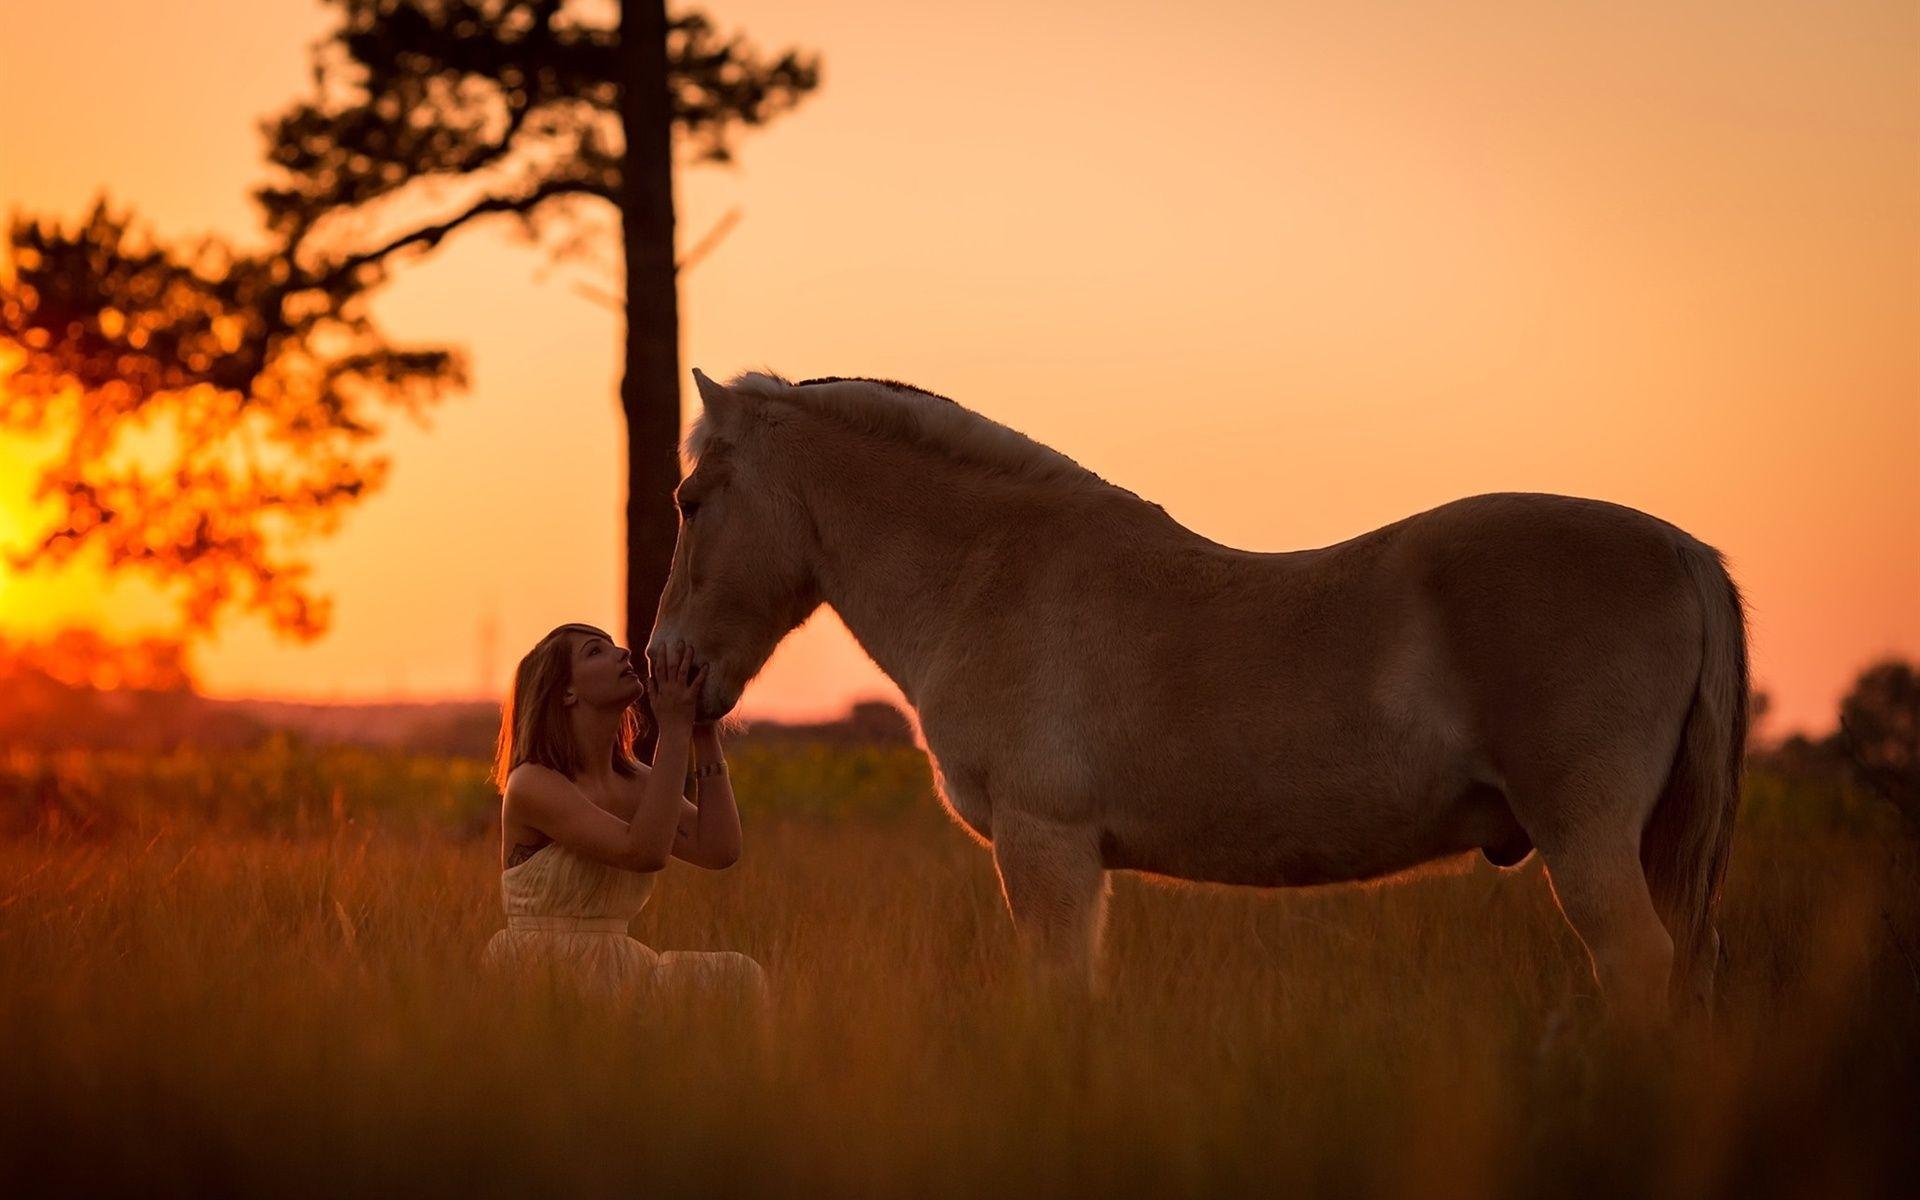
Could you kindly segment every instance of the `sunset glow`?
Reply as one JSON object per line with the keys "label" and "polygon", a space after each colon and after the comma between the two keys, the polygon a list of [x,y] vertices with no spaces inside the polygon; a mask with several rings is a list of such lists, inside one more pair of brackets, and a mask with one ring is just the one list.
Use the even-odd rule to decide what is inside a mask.
{"label": "sunset glow", "polygon": [[[728,0],[710,11],[760,44],[817,48],[826,65],[820,94],[775,126],[741,139],[738,167],[683,170],[679,194],[683,248],[737,207],[741,222],[682,279],[683,361],[719,378],[760,366],[789,375],[884,375],[927,386],[1055,447],[1214,540],[1263,551],[1329,544],[1464,494],[1527,489],[1602,497],[1655,513],[1724,550],[1751,603],[1756,683],[1775,698],[1771,730],[1830,728],[1835,701],[1863,665],[1886,654],[1920,655],[1920,150],[1919,21],[1911,4],[1621,6],[1228,4],[1197,11],[1145,4],[967,5],[929,14],[869,0],[804,5]],[[619,628],[621,569],[620,318],[595,298],[618,282],[614,246],[570,264],[485,225],[397,272],[378,314],[399,339],[464,347],[474,383],[421,426],[394,421],[391,482],[311,549],[318,588],[336,601],[330,635],[301,645],[237,619],[194,653],[198,676],[213,694],[326,699],[469,696],[498,691],[520,651],[565,620]],[[187,7],[80,0],[16,11],[0,53],[0,202],[71,219],[103,189],[170,236],[256,233],[246,191],[262,177],[256,121],[306,88],[306,47],[331,21],[311,0],[224,0]],[[825,610],[781,648],[741,705],[747,715],[836,715],[854,698],[897,695]],[[96,567],[26,578],[0,566],[0,632],[33,636],[73,623],[136,635],[165,617],[150,588],[103,585]],[[32,445],[0,441],[0,545],[17,550],[34,533]]]}

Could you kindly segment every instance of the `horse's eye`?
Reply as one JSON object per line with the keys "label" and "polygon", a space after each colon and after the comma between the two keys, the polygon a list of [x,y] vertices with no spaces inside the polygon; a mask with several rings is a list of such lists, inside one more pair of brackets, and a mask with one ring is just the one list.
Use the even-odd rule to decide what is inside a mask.
{"label": "horse's eye", "polygon": [[698,502],[686,502],[681,505],[681,513],[683,521],[691,521],[694,517],[699,507]]}

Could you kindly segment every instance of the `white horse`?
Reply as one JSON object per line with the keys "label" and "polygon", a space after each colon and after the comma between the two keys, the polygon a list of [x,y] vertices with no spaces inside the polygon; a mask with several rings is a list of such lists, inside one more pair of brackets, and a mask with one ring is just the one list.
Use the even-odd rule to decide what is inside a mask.
{"label": "white horse", "polygon": [[1713,920],[1737,803],[1746,723],[1747,668],[1744,605],[1717,552],[1671,525],[1617,504],[1548,495],[1499,493],[1455,501],[1326,548],[1259,554],[1214,543],[1064,456],[945,398],[892,381],[741,376],[725,387],[694,371],[706,410],[687,438],[691,471],[677,492],[683,523],[647,652],[684,640],[709,669],[700,719],[725,714],[786,634],[826,602],[912,704],[944,804],[991,848],[1019,939],[1033,958],[1086,982],[1095,970],[1110,869],[1233,884],[1280,886],[1369,879],[1475,849],[1505,867],[1539,849],[1556,896],[1611,1004],[1652,1015],[1670,998],[1709,998],[1719,947]]}

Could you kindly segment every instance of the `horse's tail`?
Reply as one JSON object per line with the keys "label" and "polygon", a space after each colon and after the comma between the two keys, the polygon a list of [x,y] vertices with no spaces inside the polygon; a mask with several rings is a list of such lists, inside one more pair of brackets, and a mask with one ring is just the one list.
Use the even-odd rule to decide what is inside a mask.
{"label": "horse's tail", "polygon": [[1710,1005],[1721,946],[1713,918],[1729,856],[1743,770],[1749,690],[1745,604],[1718,551],[1689,538],[1679,550],[1703,614],[1703,656],[1674,764],[1642,836],[1641,859],[1653,901],[1675,944],[1672,995],[1677,1002]]}

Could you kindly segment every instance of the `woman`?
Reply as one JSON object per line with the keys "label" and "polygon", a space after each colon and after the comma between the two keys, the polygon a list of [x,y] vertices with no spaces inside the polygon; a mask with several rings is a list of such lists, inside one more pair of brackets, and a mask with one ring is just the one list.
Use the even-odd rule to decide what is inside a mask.
{"label": "woman", "polygon": [[[484,955],[489,966],[551,968],[593,991],[627,994],[660,987],[717,989],[763,995],[765,985],[758,963],[739,953],[656,952],[626,934],[628,923],[647,902],[656,875],[672,857],[711,869],[724,869],[737,860],[741,847],[740,823],[716,729],[693,720],[705,668],[693,671],[690,650],[684,646],[661,659],[644,679],[633,669],[628,652],[595,626],[568,623],[550,632],[522,659],[503,715],[494,778],[502,793],[501,886],[508,926],[492,937]],[[651,768],[636,761],[631,749],[640,727],[635,705],[644,700],[658,725],[657,751]],[[682,794],[691,753],[695,760],[693,800]]]}

